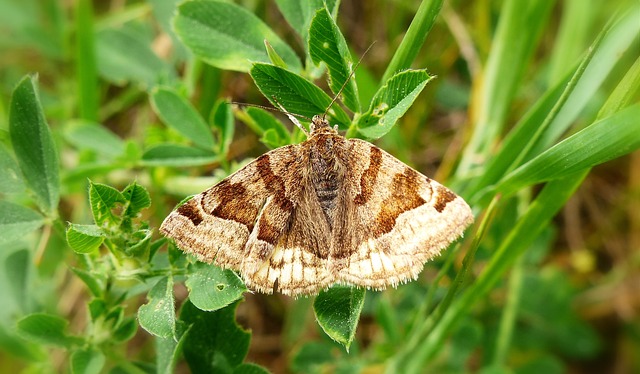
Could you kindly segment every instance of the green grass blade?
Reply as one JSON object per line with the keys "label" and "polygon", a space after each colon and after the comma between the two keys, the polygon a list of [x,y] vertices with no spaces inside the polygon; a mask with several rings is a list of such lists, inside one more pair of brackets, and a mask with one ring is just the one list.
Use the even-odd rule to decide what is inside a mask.
{"label": "green grass blade", "polygon": [[457,274],[453,283],[447,293],[434,312],[412,330],[409,336],[406,344],[400,352],[394,359],[386,372],[420,373],[423,366],[428,361],[429,357],[425,355],[416,354],[420,349],[420,345],[430,334],[432,330],[438,323],[451,305],[460,288],[465,285],[472,270],[476,252],[490,225],[493,219],[496,208],[498,206],[499,198],[494,198],[483,217],[469,250],[464,258],[461,270]]}
{"label": "green grass blade", "polygon": [[[481,177],[468,186],[470,195],[481,192],[486,187],[496,183],[505,175],[526,161],[531,159],[533,154],[538,154],[552,142],[556,140],[573,122],[592,98],[595,91],[613,68],[618,60],[618,54],[624,52],[636,33],[633,23],[621,21],[613,24],[610,30],[605,29],[595,41],[571,80],[566,79],[557,83],[555,87],[549,90],[516,125],[505,139],[502,146],[495,156],[490,159]],[[486,196],[478,195],[473,198],[478,199]]]}
{"label": "green grass blade", "polygon": [[59,202],[59,163],[56,148],[48,125],[45,119],[36,84],[36,78],[28,76],[21,80],[13,92],[10,106],[9,121],[9,128],[12,144],[19,164],[28,186],[35,195],[40,208],[49,215],[54,216]]}
{"label": "green grass blade", "polygon": [[420,50],[429,32],[433,26],[444,2],[443,0],[423,0],[401,43],[392,58],[383,75],[381,82],[385,82],[398,72],[402,70],[410,68],[412,63]]}
{"label": "green grass blade", "polygon": [[466,175],[489,158],[489,153],[501,134],[512,101],[517,92],[521,79],[537,45],[539,37],[546,24],[553,2],[545,0],[535,0],[524,3],[518,0],[506,0],[503,5],[497,31],[492,46],[485,70],[482,86],[477,97],[478,114],[474,122],[474,131],[464,153],[458,170]]}
{"label": "green grass blade", "polygon": [[640,90],[640,57],[639,57],[621,80],[618,85],[614,90],[605,103],[598,114],[598,118],[604,118],[614,114],[616,112],[625,107],[634,99],[634,95]]}
{"label": "green grass blade", "polygon": [[505,306],[502,312],[496,340],[496,345],[492,360],[492,366],[499,367],[506,364],[506,360],[512,340],[513,333],[518,313],[520,302],[523,295],[524,268],[524,256],[520,256],[516,261],[510,272],[508,282],[508,289]]}
{"label": "green grass blade", "polygon": [[502,145],[495,155],[488,160],[486,166],[481,175],[478,179],[472,180],[468,187],[467,196],[473,201],[477,201],[482,198],[487,197],[482,192],[486,192],[485,188],[497,183],[507,172],[511,168],[515,167],[514,161],[519,158],[523,150],[530,142],[534,133],[545,120],[565,91],[571,77],[567,77],[546,92],[521,119],[508,134],[504,140]]}
{"label": "green grass blade", "polygon": [[524,215],[517,221],[513,229],[492,256],[489,262],[480,275],[474,282],[451,306],[445,313],[439,322],[418,348],[415,354],[427,361],[433,357],[443,346],[445,341],[460,318],[469,313],[473,305],[484,298],[495,285],[549,223],[550,221],[574,193],[588,173],[588,171],[583,171],[571,176],[548,183],[528,208]]}
{"label": "green grass blade", "polygon": [[557,141],[566,131],[592,99],[610,74],[618,66],[622,56],[627,53],[637,56],[637,48],[634,44],[640,34],[640,22],[637,22],[637,16],[640,12],[640,5],[634,7],[619,17],[605,33],[604,37],[594,54],[582,77],[576,84],[574,91],[558,114],[553,122],[523,159],[528,160],[539,154]]}
{"label": "green grass blade", "polygon": [[562,15],[557,37],[554,43],[549,65],[548,80],[549,84],[553,85],[569,73],[573,63],[577,62],[584,49],[588,44],[588,37],[592,31],[591,27],[600,5],[595,0],[568,0],[562,2]]}
{"label": "green grass blade", "polygon": [[526,186],[554,179],[560,178],[624,155],[640,148],[640,104],[636,104],[593,124],[556,145],[508,175],[498,186],[498,191],[509,194]]}

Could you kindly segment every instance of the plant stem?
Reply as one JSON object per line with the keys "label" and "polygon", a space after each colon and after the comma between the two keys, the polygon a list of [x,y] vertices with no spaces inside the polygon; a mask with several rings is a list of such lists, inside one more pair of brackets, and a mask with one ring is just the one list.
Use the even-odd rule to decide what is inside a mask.
{"label": "plant stem", "polygon": [[424,42],[438,15],[443,4],[443,0],[423,0],[402,41],[395,53],[385,72],[381,81],[380,86],[384,85],[386,81],[398,71],[409,68],[417,55]]}

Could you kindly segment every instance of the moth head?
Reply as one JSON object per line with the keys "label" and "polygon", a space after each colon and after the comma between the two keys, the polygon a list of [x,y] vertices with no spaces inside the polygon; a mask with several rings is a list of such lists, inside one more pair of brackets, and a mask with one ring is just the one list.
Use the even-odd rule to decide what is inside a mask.
{"label": "moth head", "polygon": [[310,129],[312,134],[321,130],[326,129],[331,129],[330,125],[327,119],[322,115],[315,115],[312,119],[311,126],[310,124]]}

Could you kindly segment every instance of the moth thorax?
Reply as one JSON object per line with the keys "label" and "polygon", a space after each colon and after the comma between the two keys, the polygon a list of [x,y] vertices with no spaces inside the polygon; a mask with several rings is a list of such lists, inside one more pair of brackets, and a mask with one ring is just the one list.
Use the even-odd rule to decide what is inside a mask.
{"label": "moth thorax", "polygon": [[310,149],[310,173],[311,181],[315,190],[315,194],[327,220],[330,227],[333,225],[333,212],[337,203],[341,176],[340,167],[336,157],[334,148],[335,144],[335,139],[330,136],[320,136]]}

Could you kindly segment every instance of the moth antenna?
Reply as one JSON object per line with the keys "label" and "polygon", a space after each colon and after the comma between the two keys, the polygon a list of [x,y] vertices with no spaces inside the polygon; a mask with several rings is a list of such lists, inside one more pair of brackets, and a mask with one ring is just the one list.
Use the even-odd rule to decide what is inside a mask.
{"label": "moth antenna", "polygon": [[326,116],[328,112],[333,105],[335,103],[342,92],[346,87],[346,86],[354,75],[356,70],[362,61],[365,56],[376,42],[374,40],[364,52],[353,68],[349,75],[339,90],[336,94],[323,114],[322,119],[326,119]]}
{"label": "moth antenna", "polygon": [[300,122],[295,117],[303,118],[311,122],[313,120],[305,116],[289,112],[273,97],[272,98],[276,104],[277,104],[278,108],[274,108],[261,105],[255,104],[236,102],[229,102],[232,104],[249,107],[255,107],[274,112],[279,112],[283,113],[298,127],[308,136],[309,136],[308,132],[304,128]]}
{"label": "moth antenna", "polygon": [[241,106],[251,107],[255,107],[274,112],[277,112],[291,115],[297,117],[305,119],[309,121],[313,120],[312,119],[306,116],[286,111],[281,105],[277,108],[270,107],[257,104],[246,103],[240,102],[231,101],[230,104],[233,104]]}
{"label": "moth antenna", "polygon": [[287,111],[278,101],[275,97],[276,96],[272,96],[272,99],[274,102],[282,112],[283,113],[288,116],[288,117],[292,123],[293,122],[307,137],[308,138],[310,136],[306,129],[302,125],[295,116],[296,117],[297,116],[313,121],[307,117],[300,115],[294,114]]}

